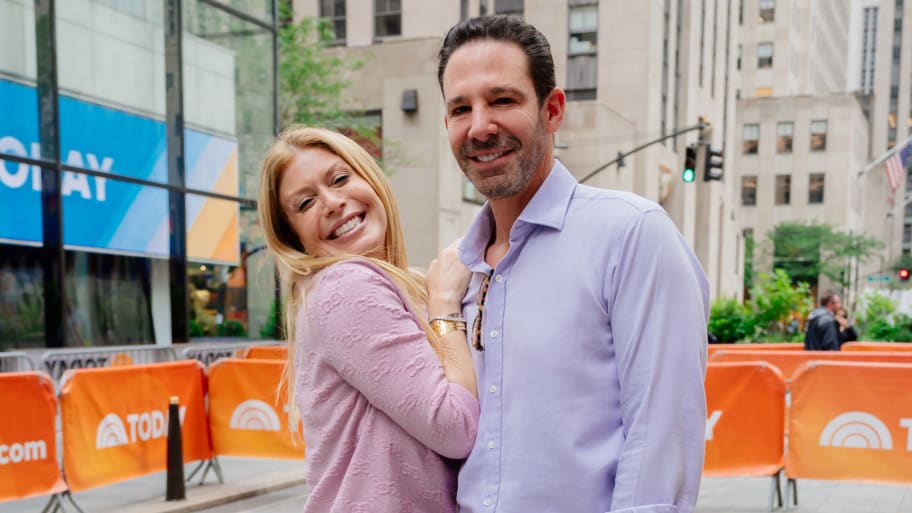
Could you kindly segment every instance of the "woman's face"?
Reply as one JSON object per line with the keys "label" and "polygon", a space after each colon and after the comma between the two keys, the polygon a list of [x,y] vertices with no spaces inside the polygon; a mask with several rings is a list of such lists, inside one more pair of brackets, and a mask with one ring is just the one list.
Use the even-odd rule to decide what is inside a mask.
{"label": "woman's face", "polygon": [[383,258],[385,254],[385,239],[388,222],[385,210],[376,192],[339,156],[322,148],[309,147],[296,150],[294,158],[281,175],[278,190],[282,209],[301,242],[307,254],[317,257],[335,256],[345,254],[355,254]]}

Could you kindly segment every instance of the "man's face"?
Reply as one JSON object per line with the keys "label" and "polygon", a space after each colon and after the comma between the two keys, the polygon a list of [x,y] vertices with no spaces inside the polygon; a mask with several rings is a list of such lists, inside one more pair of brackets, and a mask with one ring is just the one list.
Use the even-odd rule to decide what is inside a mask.
{"label": "man's face", "polygon": [[[526,191],[533,179],[543,180],[551,166],[551,134],[559,127],[563,111],[563,93],[555,89],[560,97],[555,101],[552,93],[540,108],[529,72],[526,55],[518,45],[509,42],[481,40],[465,44],[453,53],[443,74],[443,88],[447,111],[445,121],[452,151],[464,173],[480,192],[491,200],[511,197]],[[554,115],[555,104],[559,104],[559,115]]]}
{"label": "man's face", "polygon": [[842,309],[842,305],[840,296],[834,295],[827,307],[831,312],[836,313]]}

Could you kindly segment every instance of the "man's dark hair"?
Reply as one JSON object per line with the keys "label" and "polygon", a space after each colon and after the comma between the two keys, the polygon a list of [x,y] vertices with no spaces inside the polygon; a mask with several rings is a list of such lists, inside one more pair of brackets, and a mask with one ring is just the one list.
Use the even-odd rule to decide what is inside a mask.
{"label": "man's dark hair", "polygon": [[453,53],[464,44],[480,40],[489,40],[516,43],[527,56],[527,67],[534,86],[539,106],[556,86],[554,64],[549,44],[545,36],[533,26],[526,23],[518,16],[496,15],[471,18],[460,22],[451,28],[445,37],[438,54],[438,80],[443,93],[443,75]]}
{"label": "man's dark hair", "polygon": [[820,302],[820,307],[827,307],[832,301],[834,297],[838,295],[835,291],[831,290],[827,290],[821,297]]}

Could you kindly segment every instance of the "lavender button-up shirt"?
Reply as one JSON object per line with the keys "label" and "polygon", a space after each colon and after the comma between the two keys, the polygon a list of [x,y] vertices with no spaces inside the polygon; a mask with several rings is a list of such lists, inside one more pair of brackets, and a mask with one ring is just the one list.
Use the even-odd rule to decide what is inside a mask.
{"label": "lavender button-up shirt", "polygon": [[[549,175],[511,229],[509,251],[496,266],[486,295],[482,332],[485,351],[472,350],[477,371],[481,417],[475,445],[459,474],[458,501],[462,513],[691,513],[696,502],[703,462],[706,411],[703,381],[705,371],[708,286],[703,270],[685,241],[661,207],[636,195],[580,185],[557,160]],[[490,269],[483,256],[493,232],[493,217],[487,204],[472,224],[460,247],[461,259],[475,273],[463,304],[464,315],[472,327],[480,284]]]}

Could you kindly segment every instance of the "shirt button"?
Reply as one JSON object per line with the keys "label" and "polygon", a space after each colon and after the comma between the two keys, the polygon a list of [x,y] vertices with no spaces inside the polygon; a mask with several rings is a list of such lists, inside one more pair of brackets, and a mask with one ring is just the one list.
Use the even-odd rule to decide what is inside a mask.
{"label": "shirt button", "polygon": [[503,281],[503,276],[499,274],[494,277],[495,281],[499,283]]}
{"label": "shirt button", "polygon": [[491,330],[490,335],[491,338],[495,338],[498,336],[498,332],[495,328],[495,330]]}
{"label": "shirt button", "polygon": [[487,445],[489,449],[494,449],[496,445],[494,441],[492,440],[490,441],[489,441]]}
{"label": "shirt button", "polygon": [[495,393],[497,392],[497,386],[495,385],[491,385],[489,388],[490,393],[494,394]]}
{"label": "shirt button", "polygon": [[491,506],[492,502],[493,501],[489,498],[485,498],[483,501],[483,505],[486,506]]}

